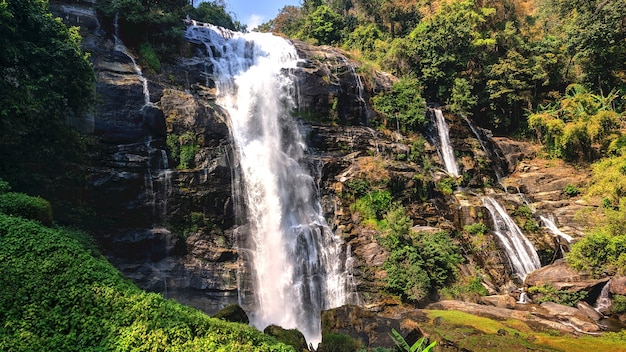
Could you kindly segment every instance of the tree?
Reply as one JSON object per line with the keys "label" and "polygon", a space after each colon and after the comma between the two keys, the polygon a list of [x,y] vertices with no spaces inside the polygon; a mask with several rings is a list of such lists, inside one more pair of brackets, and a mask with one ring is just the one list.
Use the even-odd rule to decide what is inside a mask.
{"label": "tree", "polygon": [[[12,0],[0,2],[0,91],[0,154],[2,158],[0,165],[0,177],[10,182],[17,191],[46,196],[51,199],[79,198],[84,176],[77,162],[86,156],[85,147],[81,138],[68,124],[69,118],[80,118],[87,110],[94,99],[95,76],[87,55],[80,48],[81,39],[77,28],[67,28],[58,18],[54,18],[48,9],[48,2],[41,0]],[[67,191],[67,186],[73,187],[73,191]]]}
{"label": "tree", "polygon": [[303,27],[298,35],[300,38],[307,39],[311,39],[315,40],[317,44],[322,45],[337,44],[341,38],[341,30],[343,25],[343,21],[341,16],[325,5],[320,5],[314,12],[307,15]]}
{"label": "tree", "polygon": [[424,88],[425,98],[430,101],[445,101],[450,94],[454,81],[458,74],[467,71],[472,62],[478,58],[479,48],[487,49],[494,46],[495,40],[483,36],[479,26],[486,18],[494,13],[494,9],[486,8],[477,8],[473,0],[465,0],[446,3],[433,15],[421,21],[408,37],[411,44],[411,49],[408,53],[416,74]]}
{"label": "tree", "polygon": [[373,98],[373,104],[374,108],[383,118],[387,125],[392,126],[394,125],[404,131],[422,127],[428,122],[425,116],[426,103],[421,96],[421,89],[418,80],[406,77],[395,82],[390,92],[384,92]]}

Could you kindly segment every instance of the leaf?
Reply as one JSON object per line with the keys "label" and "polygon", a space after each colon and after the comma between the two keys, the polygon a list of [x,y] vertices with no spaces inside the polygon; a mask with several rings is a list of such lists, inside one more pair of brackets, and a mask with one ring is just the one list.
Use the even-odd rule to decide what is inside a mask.
{"label": "leaf", "polygon": [[388,334],[390,337],[398,347],[402,349],[403,351],[410,352],[412,351],[411,348],[399,332],[392,328],[392,332]]}

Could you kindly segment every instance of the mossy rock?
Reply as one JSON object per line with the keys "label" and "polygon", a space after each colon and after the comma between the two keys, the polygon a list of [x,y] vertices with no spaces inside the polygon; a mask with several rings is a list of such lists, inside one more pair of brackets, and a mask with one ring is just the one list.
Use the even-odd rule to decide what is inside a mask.
{"label": "mossy rock", "polygon": [[249,318],[243,309],[237,304],[232,304],[225,307],[216,313],[212,318],[216,318],[232,322],[240,323],[245,324],[249,324]]}
{"label": "mossy rock", "polygon": [[290,346],[294,347],[296,351],[308,352],[309,350],[306,340],[304,336],[299,330],[295,329],[285,329],[279,326],[275,325],[270,325],[264,329],[264,334],[274,337],[279,341]]}

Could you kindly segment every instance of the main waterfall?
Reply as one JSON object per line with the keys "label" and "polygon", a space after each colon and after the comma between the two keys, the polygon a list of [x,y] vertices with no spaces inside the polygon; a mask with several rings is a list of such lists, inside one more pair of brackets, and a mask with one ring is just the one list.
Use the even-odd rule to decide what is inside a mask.
{"label": "main waterfall", "polygon": [[341,239],[332,233],[323,217],[314,180],[304,162],[305,145],[296,122],[289,113],[295,108],[295,84],[292,74],[299,61],[294,47],[283,38],[261,33],[238,33],[207,24],[188,26],[186,37],[191,41],[204,44],[211,63],[218,92],[218,104],[229,112],[232,137],[238,157],[242,184],[234,186],[241,189],[245,212],[245,242],[240,250],[243,256],[250,259],[253,287],[252,324],[262,329],[270,324],[299,329],[310,343],[317,345],[321,339],[320,310],[343,305],[347,296],[346,256]]}

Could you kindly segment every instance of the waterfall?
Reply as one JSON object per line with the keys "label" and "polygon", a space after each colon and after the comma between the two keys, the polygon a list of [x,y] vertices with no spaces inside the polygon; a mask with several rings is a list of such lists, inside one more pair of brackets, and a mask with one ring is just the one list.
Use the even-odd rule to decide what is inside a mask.
{"label": "waterfall", "polygon": [[484,205],[488,210],[493,220],[494,232],[505,251],[514,272],[520,279],[523,282],[528,273],[541,267],[540,260],[532,244],[526,237],[500,204],[492,197],[485,196],[482,199]]}
{"label": "waterfall", "polygon": [[449,134],[449,129],[442,112],[440,109],[434,109],[435,113],[436,123],[437,128],[440,142],[440,149],[445,168],[450,175],[457,177],[459,176],[459,172],[454,153],[454,151],[450,143]]}
{"label": "waterfall", "polygon": [[360,76],[356,72],[354,66],[349,62],[347,58],[340,56],[340,57],[350,71],[351,76],[354,77],[357,98],[359,103],[360,110],[360,114],[364,113],[366,120],[366,125],[369,125],[370,112],[367,104],[364,98],[364,86]]}
{"label": "waterfall", "polygon": [[142,84],[143,89],[144,101],[144,106],[151,106],[150,94],[148,86],[148,81],[144,76],[141,69],[137,64],[135,59],[128,51],[128,50],[119,37],[118,13],[115,14],[114,21],[114,49],[128,57],[131,61],[133,65],[133,69]]}
{"label": "waterfall", "polygon": [[563,238],[564,239],[569,243],[571,243],[573,239],[572,237],[559,230],[555,223],[554,217],[555,216],[551,215],[546,216],[540,215],[539,217],[547,229],[553,234]]}
{"label": "waterfall", "polygon": [[[491,151],[486,145],[485,141],[482,139],[481,135],[478,130],[474,125],[469,118],[462,114],[461,115],[467,123],[473,133],[478,141],[480,145],[486,156],[491,159],[494,171],[498,184],[502,185],[502,180],[504,173],[502,169],[498,163],[494,159],[493,155],[494,153],[499,157],[497,150],[499,149],[495,148]],[[502,187],[505,189],[506,191],[506,187]]]}
{"label": "waterfall", "polygon": [[594,309],[598,312],[604,315],[605,313],[609,311],[612,305],[612,301],[610,297],[610,279],[603,287],[600,294],[597,299],[594,305]]}
{"label": "waterfall", "polygon": [[299,60],[295,48],[285,39],[264,33],[238,33],[208,24],[200,24],[190,21],[186,34],[188,40],[198,43],[204,43],[214,68],[218,98],[217,103],[229,112],[231,132],[239,162],[241,183],[239,192],[244,203],[247,238],[240,251],[250,257],[253,296],[252,311],[250,315],[252,324],[261,329],[270,324],[299,329],[310,344],[317,345],[321,340],[320,311],[345,304],[349,279],[346,266],[350,262],[343,248],[344,242],[330,230],[323,216],[314,179],[305,164],[305,145],[296,122],[291,116],[297,99],[293,73]]}

